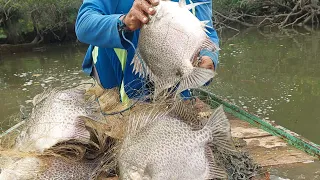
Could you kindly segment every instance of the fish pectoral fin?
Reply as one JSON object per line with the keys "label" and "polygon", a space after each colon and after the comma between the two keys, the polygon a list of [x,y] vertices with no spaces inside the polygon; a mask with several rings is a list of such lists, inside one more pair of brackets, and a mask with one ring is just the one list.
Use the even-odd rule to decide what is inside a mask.
{"label": "fish pectoral fin", "polygon": [[209,146],[206,146],[205,149],[205,153],[207,160],[208,165],[207,168],[207,173],[205,179],[227,179],[228,177],[226,171],[221,168],[216,164],[214,156],[212,150]]}
{"label": "fish pectoral fin", "polygon": [[207,25],[210,21],[208,20],[206,21],[202,21],[200,22],[201,24],[202,29],[206,32],[210,34],[212,34],[205,28],[213,28],[211,26]]}
{"label": "fish pectoral fin", "polygon": [[152,72],[145,62],[142,58],[140,54],[138,47],[137,49],[133,59],[131,63],[132,66],[132,63],[134,67],[133,68],[133,73],[135,74],[139,73],[139,77],[140,77],[144,78],[148,76],[149,76],[151,80],[152,78]]}
{"label": "fish pectoral fin", "polygon": [[180,82],[179,86],[177,90],[177,94],[178,94],[187,89],[197,88],[202,86],[215,76],[215,72],[212,70],[203,68],[195,67],[194,66],[193,70],[190,75],[187,76],[182,78]]}
{"label": "fish pectoral fin", "polygon": [[222,150],[232,151],[236,151],[231,135],[231,127],[226,115],[223,109],[223,105],[220,105],[214,112],[208,120],[206,124],[203,129],[206,131],[211,131],[211,142],[208,143],[212,145],[213,146],[217,146]]}

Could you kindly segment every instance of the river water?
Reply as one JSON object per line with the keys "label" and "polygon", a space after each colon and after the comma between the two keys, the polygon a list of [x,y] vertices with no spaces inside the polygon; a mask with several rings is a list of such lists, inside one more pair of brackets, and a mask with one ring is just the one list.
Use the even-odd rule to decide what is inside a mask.
{"label": "river water", "polygon": [[[223,39],[218,75],[208,89],[215,94],[263,118],[271,120],[299,134],[316,143],[320,144],[320,109],[320,67],[320,31],[309,33],[284,33],[252,30],[243,32],[231,39]],[[86,46],[76,46],[72,44],[60,45],[47,46],[45,52],[27,52],[0,56],[0,100],[0,133],[20,121],[20,105],[26,106],[34,96],[50,86],[72,86],[77,84],[82,80],[88,79],[81,71],[81,63],[86,50]]]}
{"label": "river water", "polygon": [[221,52],[220,65],[216,79],[209,88],[211,92],[263,118],[274,121],[278,124],[283,126],[299,134],[316,143],[320,144],[320,112],[318,108],[320,107],[320,31],[311,33],[297,34],[290,32],[289,36],[285,33],[274,32],[274,33],[251,30],[243,33],[228,41],[223,44]]}

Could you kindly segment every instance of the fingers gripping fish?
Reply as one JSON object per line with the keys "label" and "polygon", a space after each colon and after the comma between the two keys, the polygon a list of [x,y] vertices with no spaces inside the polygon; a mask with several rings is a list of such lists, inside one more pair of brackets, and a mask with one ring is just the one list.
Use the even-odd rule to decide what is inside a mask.
{"label": "fingers gripping fish", "polygon": [[148,77],[155,83],[155,90],[154,95],[155,97],[164,90],[179,84],[177,91],[177,94],[187,89],[200,87],[214,77],[214,72],[211,70],[192,66],[197,59],[200,50],[205,48],[211,51],[215,51],[219,49],[210,39],[206,33],[206,23],[209,21],[203,22],[199,21],[189,10],[192,8],[208,2],[203,2],[186,5],[185,0],[180,0],[180,3],[169,1],[160,1],[159,5],[156,7],[157,11],[155,15],[150,17],[149,23],[143,26],[140,32],[137,51],[131,64],[134,64],[133,71],[143,77]]}

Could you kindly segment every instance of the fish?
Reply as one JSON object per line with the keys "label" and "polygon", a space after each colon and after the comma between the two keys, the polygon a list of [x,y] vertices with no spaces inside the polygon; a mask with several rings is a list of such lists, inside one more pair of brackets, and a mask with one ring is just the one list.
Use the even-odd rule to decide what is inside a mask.
{"label": "fish", "polygon": [[[97,102],[92,100],[85,100],[85,88],[79,87],[68,89],[55,88],[48,90],[34,97],[32,111],[20,133],[16,138],[14,145],[6,147],[4,145],[0,146],[0,180],[22,180],[37,179],[41,180],[52,179],[77,179],[81,180],[90,179],[94,179],[102,173],[102,169],[103,163],[112,163],[112,146],[115,140],[107,135],[98,128],[93,125],[97,124],[106,126],[109,124],[103,124],[98,109]],[[10,136],[5,139],[10,139]]]}
{"label": "fish", "polygon": [[178,107],[174,110],[166,111],[162,111],[152,110],[132,115],[128,122],[125,135],[121,142],[116,159],[119,169],[119,177],[124,180],[131,179],[160,180],[165,179],[188,180],[199,180],[219,178],[226,179],[227,177],[226,171],[216,164],[211,147],[213,146],[229,152],[235,151],[235,147],[231,138],[231,133],[230,124],[225,114],[221,104],[213,113],[204,126],[200,129],[194,128],[186,122],[187,120],[181,118],[191,117]]}
{"label": "fish", "polygon": [[[51,148],[61,144],[65,144],[66,141],[72,141],[69,147],[72,148],[72,144],[80,143],[92,146],[98,146],[90,140],[91,134],[86,125],[85,117],[91,117],[93,118],[98,111],[98,105],[96,101],[91,100],[87,101],[84,97],[85,91],[82,87],[76,87],[68,89],[55,88],[45,91],[42,93],[35,96],[32,101],[33,104],[32,111],[27,119],[23,128],[17,138],[13,149],[23,152],[33,152],[42,153]],[[78,146],[75,146],[77,150]]]}
{"label": "fish", "polygon": [[97,166],[98,166],[97,162],[93,161],[86,161],[70,162],[64,159],[58,157],[50,156],[36,156],[32,157],[27,157],[19,159],[10,164],[6,167],[1,167],[0,180],[31,180],[29,179],[44,180],[52,179],[61,180],[70,179],[85,180],[89,179]]}
{"label": "fish", "polygon": [[154,7],[156,10],[156,14],[149,17],[150,21],[140,29],[137,49],[131,64],[133,67],[133,73],[145,78],[148,77],[150,81],[154,83],[154,96],[155,98],[162,92],[173,87],[177,87],[176,94],[178,94],[187,89],[197,88],[203,85],[209,81],[215,76],[215,72],[212,70],[193,66],[197,61],[201,49],[207,49],[213,52],[219,50],[218,46],[210,40],[209,36],[206,33],[206,29],[208,21],[201,21],[194,16],[189,10],[199,5],[205,4],[206,2],[195,3],[187,5],[186,4],[185,0],[180,0],[179,2],[165,1],[160,1],[159,5]]}

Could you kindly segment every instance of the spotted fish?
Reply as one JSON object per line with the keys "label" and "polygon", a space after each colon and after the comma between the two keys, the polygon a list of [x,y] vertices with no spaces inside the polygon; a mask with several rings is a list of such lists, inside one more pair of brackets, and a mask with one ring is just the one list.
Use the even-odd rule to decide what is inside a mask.
{"label": "spotted fish", "polygon": [[94,161],[88,161],[70,162],[58,157],[50,156],[51,157],[39,156],[34,157],[28,157],[20,159],[9,165],[1,169],[0,180],[47,180],[51,179],[60,180],[74,179],[81,180],[88,180],[91,176],[95,169],[98,165],[98,163]]}
{"label": "spotted fish", "polygon": [[90,134],[85,125],[84,117],[93,115],[98,105],[93,101],[86,101],[84,97],[85,90],[80,88],[75,88],[62,90],[58,88],[48,90],[36,96],[33,100],[33,108],[29,118],[26,122],[23,129],[16,140],[15,149],[25,152],[37,152],[41,153],[59,143],[70,140],[86,143],[90,143]]}
{"label": "spotted fish", "polygon": [[17,137],[15,145],[11,148],[4,149],[0,146],[0,180],[24,180],[35,179],[40,180],[55,179],[60,180],[71,179],[86,180],[97,176],[100,172],[101,162],[109,161],[109,148],[112,144],[112,140],[102,132],[100,132],[92,126],[97,120],[93,118],[98,106],[95,101],[89,100],[85,100],[84,96],[85,90],[81,88],[62,89],[56,88],[37,95],[33,100],[33,109],[21,132]]}
{"label": "spotted fish", "polygon": [[134,180],[141,179],[163,180],[164,179],[187,180],[201,180],[217,178],[227,178],[226,172],[216,165],[210,146],[215,146],[225,150],[232,151],[236,150],[231,139],[230,126],[229,122],[224,113],[222,106],[219,106],[201,129],[196,130],[179,118],[184,116],[174,116],[168,113],[154,113],[146,112],[131,119],[128,126],[126,134],[119,151],[117,159],[119,166],[120,174],[120,178],[125,180],[130,179]]}
{"label": "spotted fish", "polygon": [[206,23],[209,21],[203,22],[200,21],[188,10],[194,7],[207,3],[208,2],[203,2],[186,5],[185,0],[180,0],[180,2],[164,1],[160,1],[159,5],[155,7],[157,11],[155,15],[151,16],[148,24],[144,25],[141,29],[138,42],[138,47],[135,55],[131,63],[134,67],[133,70],[135,74],[139,73],[140,76],[144,77],[148,76],[155,85],[155,89],[154,96],[156,97],[164,90],[179,84],[178,88],[176,92],[179,93],[187,89],[200,87],[214,77],[214,72],[211,70],[192,66],[196,61],[201,49],[205,48],[213,52],[219,49],[210,39],[206,33]]}

